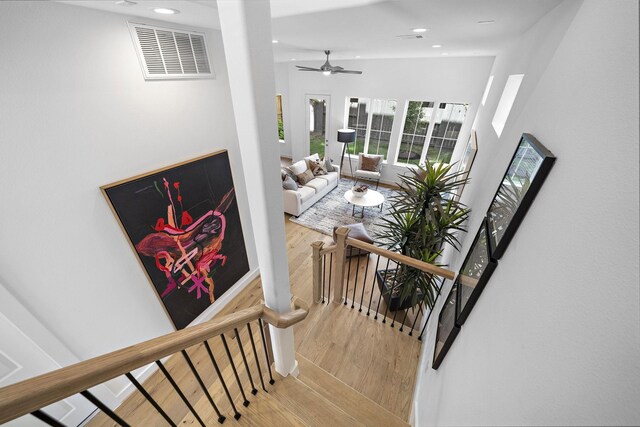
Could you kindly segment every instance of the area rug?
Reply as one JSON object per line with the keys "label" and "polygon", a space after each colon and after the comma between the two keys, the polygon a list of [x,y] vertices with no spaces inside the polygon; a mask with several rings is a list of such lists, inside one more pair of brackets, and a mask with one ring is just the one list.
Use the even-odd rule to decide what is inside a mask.
{"label": "area rug", "polygon": [[295,223],[312,229],[331,236],[335,226],[357,223],[363,223],[372,238],[376,239],[376,235],[384,230],[380,225],[382,217],[388,212],[389,205],[389,197],[397,192],[391,189],[380,187],[376,190],[384,195],[385,201],[381,212],[379,207],[366,207],[364,213],[364,218],[360,218],[362,208],[357,206],[355,216],[352,216],[352,205],[348,203],[344,197],[345,192],[351,189],[353,185],[353,180],[343,178],[339,180],[338,186],[304,212],[297,218],[291,216],[290,220]]}

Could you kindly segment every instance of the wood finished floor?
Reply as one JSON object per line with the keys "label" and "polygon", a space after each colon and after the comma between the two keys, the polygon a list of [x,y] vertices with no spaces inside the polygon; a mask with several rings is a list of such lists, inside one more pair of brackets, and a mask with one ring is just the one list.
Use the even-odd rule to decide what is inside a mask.
{"label": "wood finished floor", "polygon": [[[415,337],[407,336],[408,326],[400,333],[400,313],[394,328],[390,327],[391,315],[384,325],[381,316],[375,321],[373,312],[366,316],[368,304],[359,312],[361,298],[365,303],[370,298],[375,306],[380,296],[376,286],[372,286],[375,256],[370,256],[370,264],[366,280],[357,282],[366,284],[364,295],[360,284],[355,289],[356,301],[355,306],[332,303],[314,305],[312,295],[311,243],[317,240],[329,240],[327,236],[293,223],[285,217],[289,270],[292,293],[310,303],[309,317],[294,327],[295,342],[301,369],[301,379],[317,374],[305,384],[292,383],[293,378],[282,379],[273,371],[277,380],[274,386],[265,385],[270,392],[268,402],[248,394],[250,381],[244,369],[238,370],[248,398],[252,403],[247,409],[241,405],[240,390],[232,379],[233,374],[219,337],[209,341],[213,352],[238,408],[243,415],[237,425],[325,425],[329,422],[336,425],[406,425],[398,420],[408,420],[421,344]],[[216,419],[213,409],[181,355],[177,354],[167,360],[166,367],[199,413],[208,419]],[[174,420],[182,420],[180,425],[199,425],[159,370],[144,382],[144,386]],[[232,422],[233,411],[224,394],[204,346],[200,345],[188,349],[188,353],[205,384],[212,384],[209,390],[220,411]],[[115,411],[133,425],[167,425],[162,418],[140,394],[135,392]],[[257,304],[263,298],[259,277],[217,315],[221,316]],[[361,399],[365,402],[341,410],[318,398],[322,393],[313,389],[318,384],[332,384],[340,389],[327,391],[325,398],[334,394],[351,396],[351,401]],[[256,388],[261,389],[254,355],[248,345],[248,332],[246,327],[239,330]],[[354,258],[350,276],[349,300],[352,300],[355,271],[363,278],[367,257],[360,257],[360,264]],[[234,334],[225,334],[235,363],[238,367],[243,364],[238,344]],[[104,414],[99,414],[87,425],[94,426],[115,426]],[[257,345],[259,361],[266,379],[266,369],[262,345]],[[368,422],[355,421],[349,414],[360,407],[360,419],[370,416]],[[302,409],[305,403],[295,399],[302,395],[314,397],[309,402],[310,408]],[[319,405],[327,405],[324,418],[313,408],[312,401]],[[260,340],[257,322],[251,325],[255,340]],[[301,412],[297,415],[287,410],[292,404]],[[375,417],[388,412],[377,424]],[[380,304],[382,314],[386,309],[383,299]],[[317,377],[323,372],[331,375]]]}

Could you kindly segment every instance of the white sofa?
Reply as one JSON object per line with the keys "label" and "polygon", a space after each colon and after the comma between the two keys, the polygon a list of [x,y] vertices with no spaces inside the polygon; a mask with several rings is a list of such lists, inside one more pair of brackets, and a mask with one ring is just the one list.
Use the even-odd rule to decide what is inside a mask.
{"label": "white sofa", "polygon": [[[333,165],[335,171],[329,172],[325,175],[317,176],[305,185],[295,190],[289,190],[283,189],[284,212],[297,217],[336,187],[337,187],[339,179],[339,166]],[[310,156],[304,159],[311,158],[315,156]]]}

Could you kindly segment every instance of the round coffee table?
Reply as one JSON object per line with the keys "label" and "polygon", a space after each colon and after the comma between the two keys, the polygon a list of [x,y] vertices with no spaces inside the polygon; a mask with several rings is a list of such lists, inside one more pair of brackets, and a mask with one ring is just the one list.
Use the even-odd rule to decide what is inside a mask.
{"label": "round coffee table", "polygon": [[380,211],[382,211],[383,204],[385,200],[384,195],[377,191],[370,189],[368,189],[367,193],[361,197],[357,197],[354,195],[352,190],[348,190],[344,195],[344,198],[352,205],[352,216],[355,216],[355,206],[362,207],[361,217],[364,218],[364,211],[365,207],[369,207],[380,206]]}

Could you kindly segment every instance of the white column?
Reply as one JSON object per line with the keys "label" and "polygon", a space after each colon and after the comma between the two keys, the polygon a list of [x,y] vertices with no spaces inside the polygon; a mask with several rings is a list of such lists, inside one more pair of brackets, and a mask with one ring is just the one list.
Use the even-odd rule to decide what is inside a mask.
{"label": "white column", "polygon": [[[268,0],[217,0],[218,8],[237,130],[245,178],[248,191],[252,222],[265,301],[267,306],[279,312],[289,312],[291,297],[286,249],[280,172],[279,145],[276,120],[274,67],[271,37],[270,6]],[[292,329],[282,330],[271,327],[271,331],[276,371],[282,375],[297,374],[297,363],[295,359],[295,349]]]}

